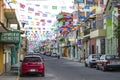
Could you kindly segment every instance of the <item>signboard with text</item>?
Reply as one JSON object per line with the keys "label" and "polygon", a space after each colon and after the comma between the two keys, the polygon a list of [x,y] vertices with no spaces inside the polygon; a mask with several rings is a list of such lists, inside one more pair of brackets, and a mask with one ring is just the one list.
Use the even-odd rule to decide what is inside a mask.
{"label": "signboard with text", "polygon": [[3,42],[12,42],[19,43],[20,41],[20,32],[16,31],[10,31],[2,33],[0,35],[0,41]]}

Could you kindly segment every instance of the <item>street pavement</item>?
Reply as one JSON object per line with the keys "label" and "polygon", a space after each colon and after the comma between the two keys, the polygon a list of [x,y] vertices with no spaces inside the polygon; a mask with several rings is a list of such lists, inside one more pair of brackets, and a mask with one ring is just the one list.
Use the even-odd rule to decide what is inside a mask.
{"label": "street pavement", "polygon": [[73,62],[78,60],[71,61],[71,59],[67,58],[68,60],[62,58],[58,59],[54,57],[46,56],[42,56],[44,57],[45,65],[45,77],[42,77],[38,75],[26,75],[22,77],[20,77],[20,80],[120,80],[120,71],[108,71],[104,72],[100,70],[96,70],[95,68],[91,68],[85,67],[83,63],[77,62]]}
{"label": "street pavement", "polygon": [[[18,75],[18,70],[14,68],[17,68],[18,66],[18,64],[15,64],[15,66],[14,64],[12,68],[14,69],[8,72],[6,72],[1,75],[0,76],[0,80],[20,80],[20,77]],[[65,59],[74,61],[79,62],[78,60],[73,60],[69,58],[65,57],[61,57]]]}
{"label": "street pavement", "polygon": [[120,71],[110,71],[104,72],[100,70],[96,70],[95,68],[89,68],[85,67],[83,63],[80,63],[80,61],[74,59],[74,60],[69,58],[63,57],[60,58],[62,59],[59,59],[52,57],[45,56],[43,55],[45,63],[45,70],[46,74],[45,72],[45,77],[41,77],[38,75],[26,75],[23,77],[17,77],[18,73],[17,75],[17,71],[11,71],[7,73],[4,73],[1,77],[0,75],[0,80],[120,80],[120,75],[119,77]]}

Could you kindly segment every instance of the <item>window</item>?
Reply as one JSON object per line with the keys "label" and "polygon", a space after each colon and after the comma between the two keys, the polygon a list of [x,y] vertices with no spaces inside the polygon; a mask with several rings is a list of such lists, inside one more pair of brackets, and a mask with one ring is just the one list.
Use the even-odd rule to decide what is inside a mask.
{"label": "window", "polygon": [[94,54],[94,45],[92,45],[92,54]]}
{"label": "window", "polygon": [[25,57],[24,62],[41,62],[40,58],[38,57]]}
{"label": "window", "polygon": [[100,58],[100,60],[104,60],[104,56],[103,54]]}
{"label": "window", "polygon": [[[99,3],[99,2],[96,2],[96,0],[86,0],[86,5],[92,6],[93,5],[98,5]],[[103,4],[103,0],[100,0],[100,3],[100,4]]]}
{"label": "window", "polygon": [[120,57],[116,55],[107,55],[106,58],[107,60],[116,59],[120,59]]}

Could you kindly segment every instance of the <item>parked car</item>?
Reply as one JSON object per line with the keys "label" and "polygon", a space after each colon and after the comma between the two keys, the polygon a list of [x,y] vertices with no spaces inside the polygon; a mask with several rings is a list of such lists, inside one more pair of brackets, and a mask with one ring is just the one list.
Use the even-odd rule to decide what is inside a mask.
{"label": "parked car", "polygon": [[52,53],[51,56],[53,57],[57,57],[57,54],[56,53]]}
{"label": "parked car", "polygon": [[44,51],[39,52],[42,54],[44,54]]}
{"label": "parked car", "polygon": [[99,59],[99,56],[96,54],[90,54],[85,60],[85,67],[95,67],[98,59]]}
{"label": "parked car", "polygon": [[104,71],[111,69],[120,69],[120,57],[117,55],[113,55],[105,54],[107,55],[102,55],[100,58],[100,60],[98,60],[96,65],[96,69],[100,69]]}
{"label": "parked car", "polygon": [[51,53],[49,51],[44,54],[47,56],[51,56]]}
{"label": "parked car", "polygon": [[45,70],[44,61],[42,57],[37,55],[27,55],[29,56],[25,56],[22,62],[20,70],[20,76],[24,76],[22,75],[29,73],[34,73],[41,74],[41,75],[43,78],[45,74]]}

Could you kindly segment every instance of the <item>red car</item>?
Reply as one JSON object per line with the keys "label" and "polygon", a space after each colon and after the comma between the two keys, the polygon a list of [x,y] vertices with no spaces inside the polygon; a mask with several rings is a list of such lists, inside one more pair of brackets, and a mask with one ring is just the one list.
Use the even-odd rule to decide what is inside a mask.
{"label": "red car", "polygon": [[28,73],[34,73],[41,74],[41,75],[43,78],[45,74],[45,70],[44,61],[42,57],[37,55],[27,55],[29,56],[25,56],[22,62],[20,72],[20,76],[21,76]]}
{"label": "red car", "polygon": [[107,55],[102,55],[98,61],[97,62],[96,69],[100,69],[104,71],[112,69],[120,69],[120,57],[117,55],[113,55],[105,54]]}

